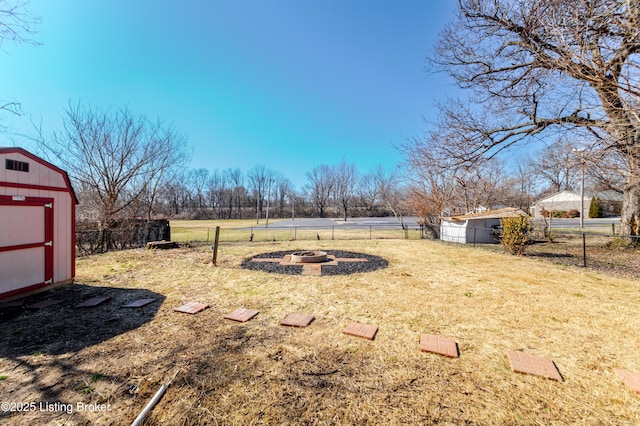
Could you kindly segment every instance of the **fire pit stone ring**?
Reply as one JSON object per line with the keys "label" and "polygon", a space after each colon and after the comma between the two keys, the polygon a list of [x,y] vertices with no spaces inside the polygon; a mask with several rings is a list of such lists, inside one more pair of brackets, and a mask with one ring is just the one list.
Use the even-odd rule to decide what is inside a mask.
{"label": "fire pit stone ring", "polygon": [[300,251],[296,252],[292,252],[290,262],[293,263],[319,263],[327,261],[327,253],[322,251]]}

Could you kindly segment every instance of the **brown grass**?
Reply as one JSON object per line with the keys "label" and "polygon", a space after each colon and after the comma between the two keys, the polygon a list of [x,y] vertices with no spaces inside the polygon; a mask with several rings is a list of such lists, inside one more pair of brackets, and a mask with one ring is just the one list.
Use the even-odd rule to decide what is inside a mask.
{"label": "brown grass", "polygon": [[[145,424],[481,424],[596,424],[640,424],[640,397],[629,392],[614,374],[614,367],[640,372],[639,282],[624,278],[611,278],[574,267],[430,241],[332,241],[276,243],[222,245],[217,268],[211,265],[209,247],[160,251],[133,250],[79,259],[77,281],[88,289],[115,288],[130,291],[145,289],[165,296],[160,307],[140,325],[65,353],[55,339],[16,342],[25,332],[37,336],[37,321],[59,322],[60,333],[73,337],[73,330],[82,330],[82,321],[71,321],[71,306],[13,318],[2,325],[13,334],[0,340],[0,376],[9,376],[0,382],[0,401],[52,401],[109,404],[109,412],[40,412],[0,414],[0,420],[13,424],[129,424],[161,385],[177,368],[181,371]],[[239,269],[242,259],[264,252],[304,249],[336,249],[377,254],[390,261],[387,269],[348,276],[286,276]],[[566,381],[562,383],[511,372],[506,356],[509,349],[552,358]],[[455,337],[462,356],[454,360],[417,351],[420,332]],[[380,330],[373,342],[342,335],[341,331],[351,320],[378,325]],[[141,311],[121,312],[117,296],[113,301],[90,312],[119,320],[103,325],[112,328]],[[311,313],[317,319],[306,329],[283,328],[277,323],[290,312]],[[259,316],[241,325],[221,318],[239,306],[260,310]],[[194,316],[172,312],[173,308],[187,301],[208,302],[212,307]],[[75,334],[77,339],[100,330],[84,330]]]}

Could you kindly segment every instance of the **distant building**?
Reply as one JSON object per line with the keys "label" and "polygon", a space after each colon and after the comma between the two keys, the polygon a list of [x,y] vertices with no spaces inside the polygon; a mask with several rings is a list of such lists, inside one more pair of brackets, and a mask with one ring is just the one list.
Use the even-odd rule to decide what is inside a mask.
{"label": "distant building", "polygon": [[482,212],[441,218],[440,233],[440,240],[445,241],[465,244],[472,243],[497,243],[497,229],[500,225],[500,219],[508,217],[518,217],[529,216],[524,211],[514,208],[502,208],[504,209],[482,211]]}
{"label": "distant building", "polygon": [[[530,208],[530,214],[535,218],[543,217],[542,210],[550,211],[563,211],[576,210],[580,213],[581,205],[581,198],[579,193],[564,190],[556,193],[536,201]],[[596,197],[600,199],[604,216],[616,216],[620,215],[623,198],[622,194],[610,190],[590,193],[585,193],[584,198],[584,211],[582,214],[584,218],[588,218],[592,199]]]}

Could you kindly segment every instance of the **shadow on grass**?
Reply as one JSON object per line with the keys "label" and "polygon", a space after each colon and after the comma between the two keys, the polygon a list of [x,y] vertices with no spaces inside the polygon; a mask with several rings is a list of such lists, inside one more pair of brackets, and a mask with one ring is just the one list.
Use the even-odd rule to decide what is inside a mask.
{"label": "shadow on grass", "polygon": [[[73,284],[61,289],[53,290],[23,299],[21,306],[9,306],[0,308],[0,326],[3,331],[0,335],[0,357],[12,358],[40,353],[55,355],[78,351],[139,327],[153,319],[165,298],[163,295],[144,289],[133,289],[89,286],[81,284]],[[92,298],[110,296],[109,300],[95,307],[81,308],[75,305]],[[141,308],[121,308],[125,304],[141,298],[156,299],[151,303]],[[28,309],[28,305],[49,299],[62,301],[61,303],[41,309]]]}

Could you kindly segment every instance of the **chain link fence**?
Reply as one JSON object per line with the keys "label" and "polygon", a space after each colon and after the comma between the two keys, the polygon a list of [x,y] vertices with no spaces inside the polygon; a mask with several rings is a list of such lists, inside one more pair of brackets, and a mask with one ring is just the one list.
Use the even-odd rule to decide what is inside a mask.
{"label": "chain link fence", "polygon": [[[267,227],[227,228],[221,229],[219,236],[219,242],[234,242],[295,241],[332,240],[362,240],[385,239],[419,239],[424,238],[424,231],[420,226],[414,226],[386,224],[382,225],[343,225],[327,227],[323,226],[293,226],[283,227],[273,226]],[[173,227],[173,240],[180,242],[212,242],[215,234],[215,228],[209,227],[189,227],[181,228]]]}
{"label": "chain link fence", "polygon": [[166,220],[156,220],[151,222],[143,221],[137,221],[128,223],[129,226],[121,228],[95,229],[82,229],[76,231],[76,255],[81,256],[93,254],[104,253],[111,250],[120,250],[143,247],[150,241],[170,240],[171,236],[169,222]]}

